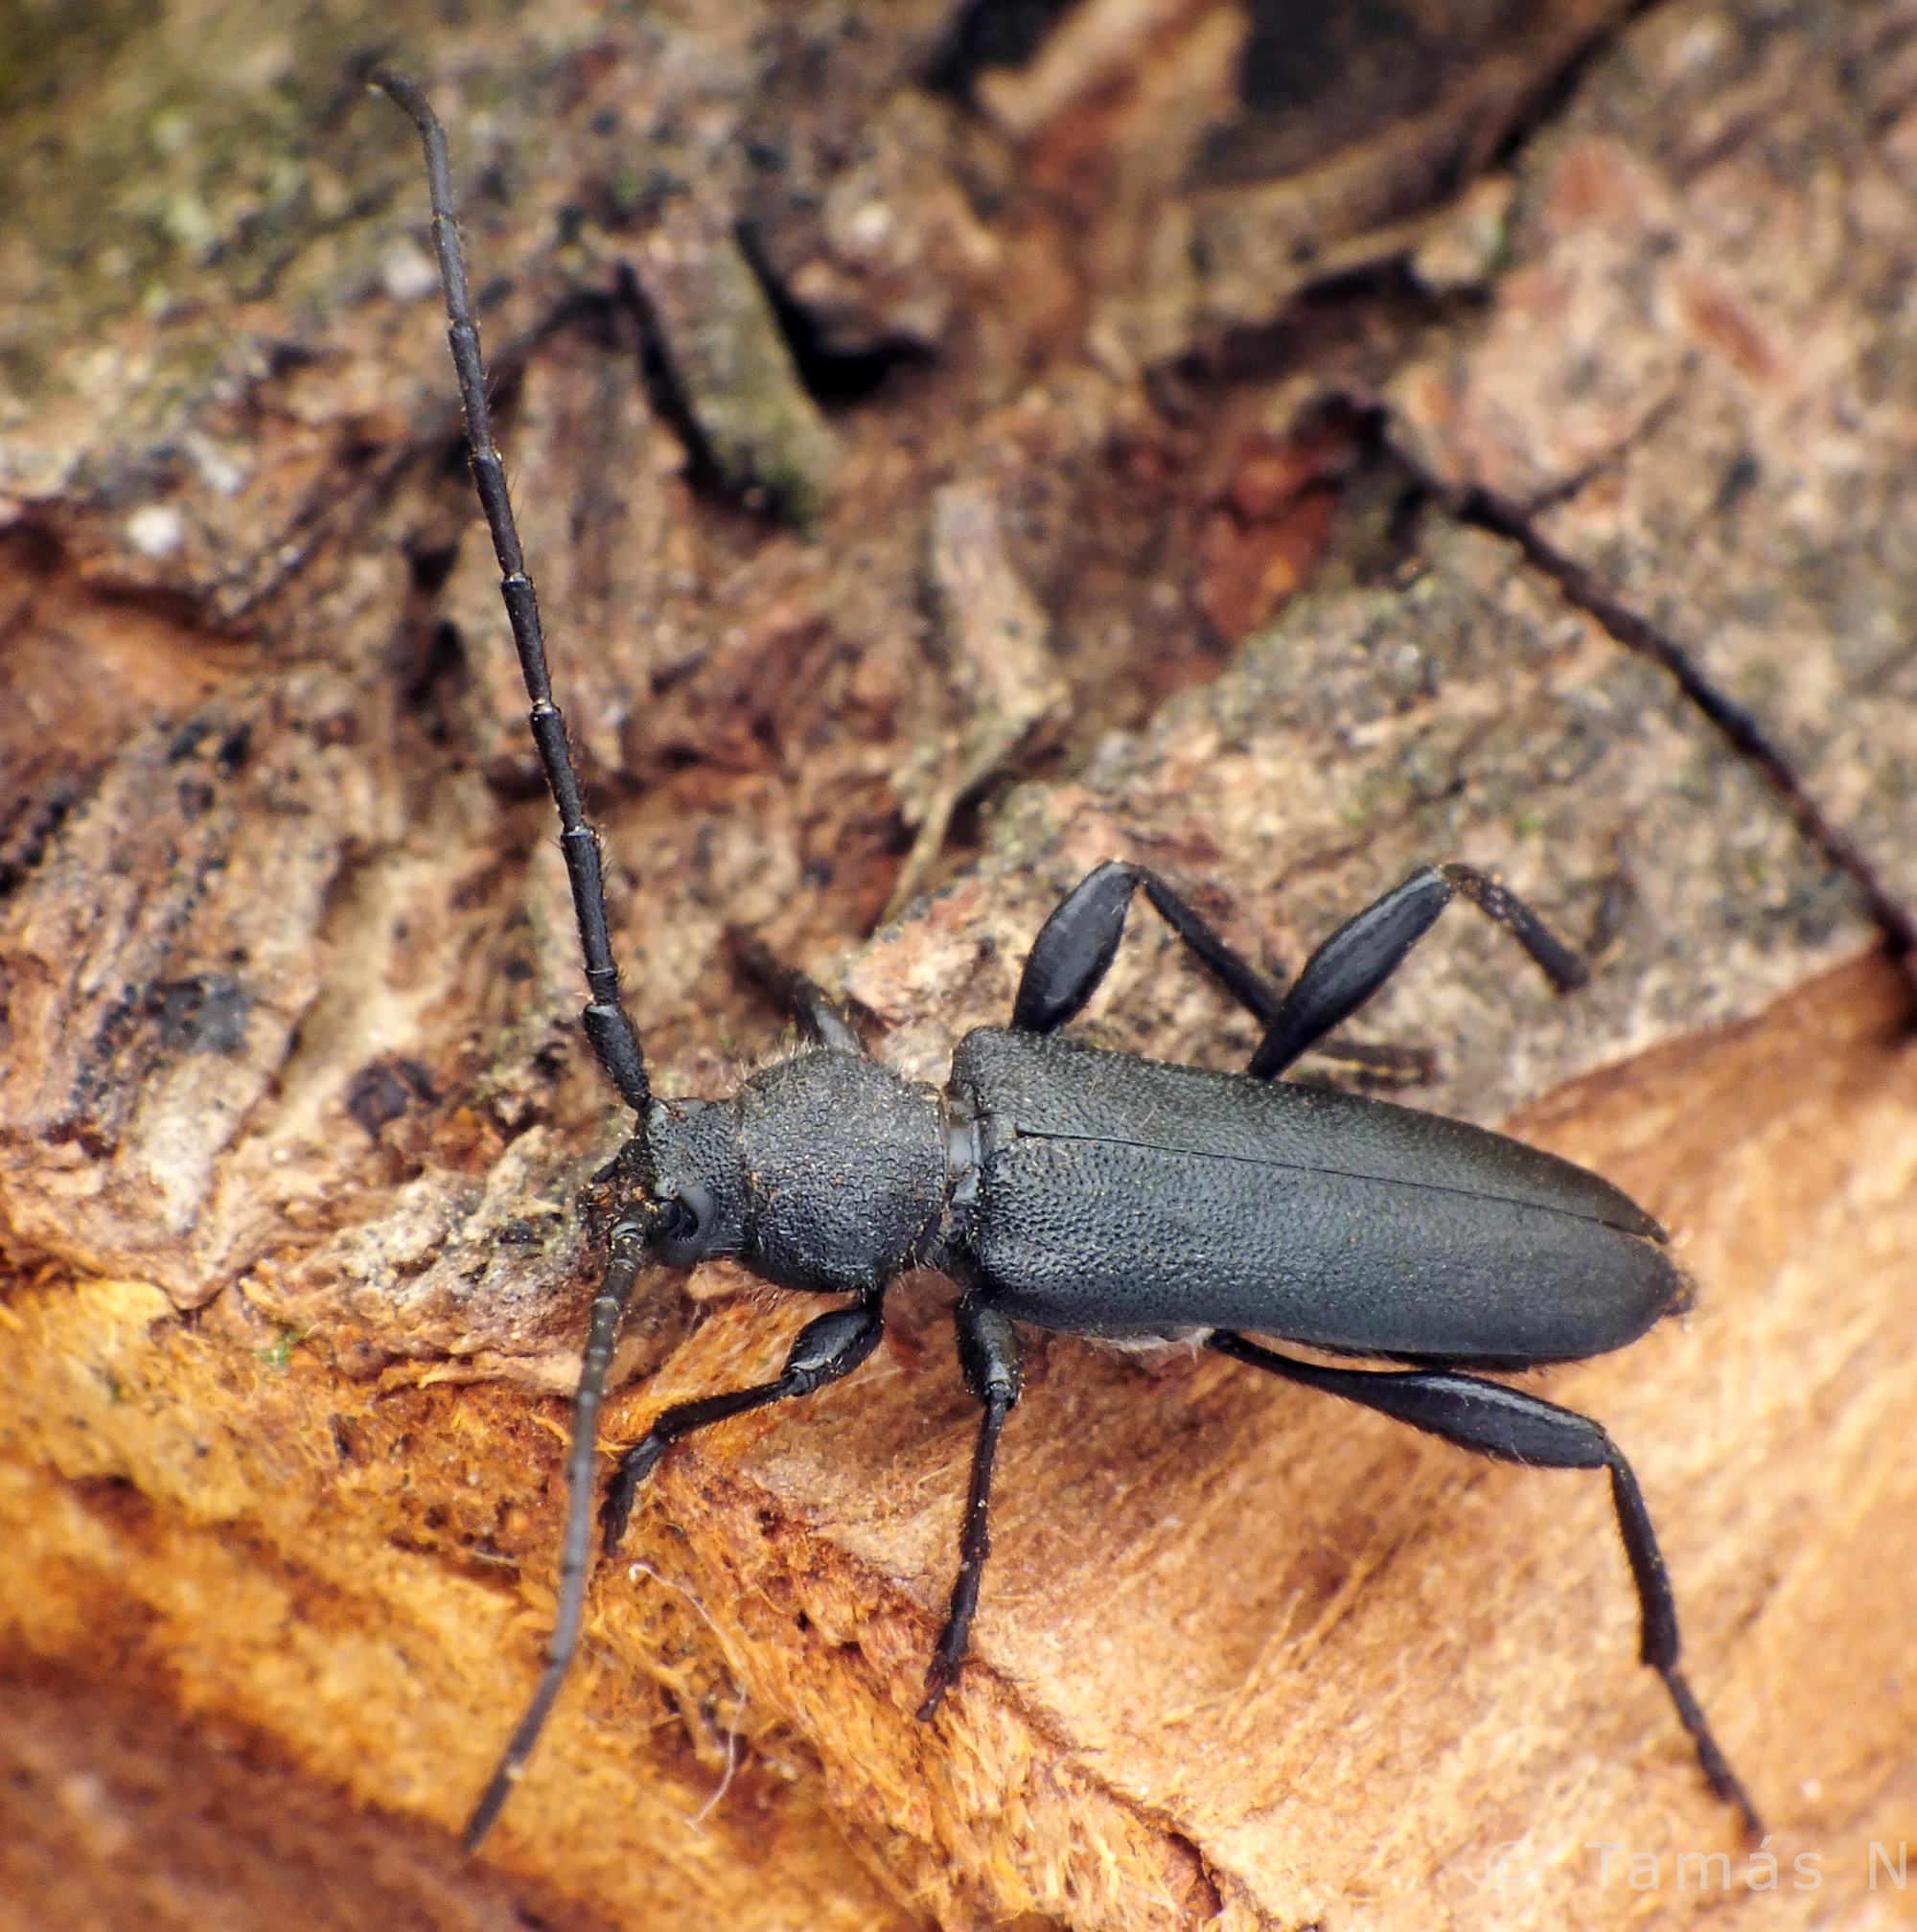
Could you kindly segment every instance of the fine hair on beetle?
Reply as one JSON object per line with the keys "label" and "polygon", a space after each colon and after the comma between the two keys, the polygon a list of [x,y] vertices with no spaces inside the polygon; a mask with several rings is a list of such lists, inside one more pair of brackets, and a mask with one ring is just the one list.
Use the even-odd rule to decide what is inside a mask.
{"label": "fine hair on beetle", "polygon": [[[432,225],[473,476],[492,540],[575,907],[588,990],[582,1030],[635,1123],[609,1176],[616,1193],[575,1397],[557,1608],[544,1671],[464,1830],[476,1851],[522,1773],[579,1644],[595,1514],[606,1552],[616,1551],[642,1483],[674,1443],[728,1417],[819,1390],[859,1368],[881,1341],[888,1286],[920,1266],[954,1278],[959,1368],[981,1414],[952,1594],[917,1715],[930,1721],[959,1679],[989,1552],[989,1505],[997,1444],[1022,1389],[1019,1323],[1120,1343],[1188,1342],[1494,1459],[1550,1468],[1605,1469],[1640,1608],[1640,1660],[1659,1674],[1709,1783],[1754,1839],[1763,1827],[1681,1670],[1675,1599],[1632,1467],[1598,1422],[1468,1370],[1574,1361],[1625,1346],[1690,1298],[1655,1221],[1595,1173],[1454,1119],[1278,1078],[1381,987],[1453,900],[1462,898],[1508,932],[1560,995],[1584,983],[1586,965],[1493,877],[1462,862],[1429,864],[1335,931],[1283,986],[1236,953],[1163,877],[1123,861],[1098,865],[1059,904],[1032,942],[1007,1026],[976,1028],[958,1043],[945,1090],[908,1081],[869,1055],[840,1007],[802,974],[784,975],[805,1046],[715,1100],[657,1099],[612,959],[599,853],[551,689],[538,609],[496,448],[440,124],[419,87],[382,69],[372,80],[411,117],[426,145]],[[732,1255],[773,1288],[840,1299],[801,1330],[774,1380],[668,1406],[622,1456],[595,1513],[596,1426],[624,1309],[642,1268],[684,1269]],[[1217,1073],[1094,1047],[1064,1033],[1109,970],[1139,891],[1262,1030],[1243,1073]],[[1413,1366],[1397,1369],[1342,1368],[1290,1357],[1249,1335]]]}

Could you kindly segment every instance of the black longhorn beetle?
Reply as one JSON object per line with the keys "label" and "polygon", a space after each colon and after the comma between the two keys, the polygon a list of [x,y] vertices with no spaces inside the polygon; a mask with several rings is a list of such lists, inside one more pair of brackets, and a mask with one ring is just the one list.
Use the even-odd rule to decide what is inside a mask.
{"label": "black longhorn beetle", "polygon": [[[959,1676],[984,1569],[994,1452],[1022,1383],[1016,1322],[1090,1337],[1187,1341],[1508,1462],[1606,1470],[1641,1610],[1641,1660],[1661,1675],[1710,1784],[1755,1839],[1762,1824],[1681,1672],[1675,1602],[1640,1488],[1627,1460],[1597,1422],[1461,1368],[1527,1368],[1616,1350],[1686,1303],[1688,1286],[1651,1218],[1597,1175],[1487,1130],[1388,1104],[1276,1079],[1381,986],[1456,895],[1506,927],[1560,993],[1583,983],[1585,967],[1495,880],[1460,863],[1422,869],[1330,935],[1282,993],[1151,871],[1115,861],[1094,870],[1049,916],[1028,956],[1008,1028],[978,1028],[959,1041],[945,1092],[906,1080],[872,1058],[820,988],[795,975],[793,996],[810,1048],[757,1072],[723,1101],[656,1099],[611,952],[597,837],[586,819],[491,424],[440,124],[420,88],[383,70],[372,78],[414,121],[425,142],[438,257],[475,483],[502,572],[502,594],[532,705],[530,724],[557,809],[589,990],[583,1030],[636,1122],[613,1170],[631,1189],[612,1229],[575,1399],[557,1616],[543,1677],[463,1834],[469,1852],[480,1846],[523,1769],[578,1645],[589,1564],[597,1417],[624,1305],[648,1258],[683,1271],[708,1256],[735,1256],[774,1287],[852,1299],[804,1326],[776,1380],[668,1407],[620,1460],[599,1514],[608,1553],[619,1543],[639,1485],[675,1441],[735,1414],[819,1390],[857,1369],[881,1341],[886,1288],[913,1267],[939,1268],[963,1286],[956,1313],[961,1372],[982,1408],[954,1591],[918,1714],[928,1720]],[[1114,959],[1130,900],[1139,889],[1265,1030],[1242,1076],[1106,1052],[1058,1034],[1087,1002]],[[1409,1361],[1404,1370],[1351,1369],[1294,1359],[1245,1338],[1245,1329],[1338,1353]]]}

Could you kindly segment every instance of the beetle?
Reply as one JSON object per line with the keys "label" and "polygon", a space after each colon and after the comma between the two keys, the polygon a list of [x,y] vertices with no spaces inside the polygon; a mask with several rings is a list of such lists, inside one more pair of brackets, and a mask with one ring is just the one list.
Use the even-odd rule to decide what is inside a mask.
{"label": "beetle", "polygon": [[[977,1028],[958,1043],[945,1090],[909,1081],[873,1058],[821,988],[790,977],[805,1048],[750,1076],[728,1099],[665,1101],[655,1096],[612,953],[599,854],[550,684],[541,623],[496,447],[453,208],[445,131],[420,88],[381,69],[370,79],[412,118],[426,148],[434,238],[475,484],[501,570],[501,590],[532,708],[530,725],[558,815],[589,987],[582,1030],[636,1124],[607,1174],[618,1200],[575,1393],[558,1608],[544,1672],[463,1833],[476,1852],[520,1776],[577,1650],[590,1555],[597,1420],[623,1312],[640,1270],[732,1255],[776,1289],[850,1298],[805,1325],[773,1381],[671,1405],[621,1458],[597,1515],[606,1552],[617,1550],[640,1485],[675,1442],[733,1415],[815,1392],[859,1368],[882,1340],[887,1287],[918,1266],[954,1277],[960,1371],[982,1409],[955,1582],[917,1715],[929,1720],[960,1675],[990,1547],[989,1506],[996,1448],[1022,1387],[1018,1322],[1110,1342],[1189,1342],[1503,1461],[1605,1471],[1640,1605],[1640,1659],[1660,1674],[1709,1783],[1756,1839],[1763,1825],[1681,1671],[1674,1595],[1631,1466],[1598,1422],[1475,1372],[1579,1360],[1625,1346],[1690,1300],[1655,1221],[1597,1174],[1491,1132],[1368,1097],[1279,1082],[1279,1075],[1381,987],[1454,899],[1463,898],[1507,930],[1560,994],[1583,983],[1585,964],[1492,877],[1461,862],[1425,867],[1331,933],[1283,990],[1235,951],[1162,876],[1123,861],[1098,865],[1051,913],[1027,956],[1008,1028]],[[1223,1074],[1105,1050],[1061,1035],[1108,973],[1139,890],[1264,1030],[1243,1074]],[[1344,1368],[1291,1357],[1249,1335],[1410,1365],[1397,1369]]]}

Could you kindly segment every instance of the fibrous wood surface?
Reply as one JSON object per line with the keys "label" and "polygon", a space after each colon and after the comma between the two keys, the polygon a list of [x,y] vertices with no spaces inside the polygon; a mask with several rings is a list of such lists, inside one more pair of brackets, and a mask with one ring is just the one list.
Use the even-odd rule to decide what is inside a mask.
{"label": "fibrous wood surface", "polygon": [[[1033,45],[936,6],[635,11],[317,7],[265,34],[253,11],[179,3],[45,27],[9,88],[0,810],[0,1923],[91,1925],[1562,1925],[1734,1918],[1889,1925],[1912,1910],[1882,1863],[1917,1833],[1917,1455],[1907,1420],[1917,1115],[1901,907],[1910,899],[1909,578],[1917,17],[1902,7],[1731,6],[1334,9],[1283,42],[1273,10],[1089,0]],[[608,863],[627,989],[666,1092],[722,1092],[781,1039],[732,928],[850,995],[887,1060],[934,1082],[965,1027],[1004,1021],[1028,940],[1062,890],[1113,855],[1165,870],[1251,955],[1289,969],[1346,915],[1433,858],[1493,867],[1596,960],[1591,986],[1559,1001],[1495,929],[1457,909],[1347,1035],[1436,1062],[1407,1100],[1513,1130],[1606,1172],[1674,1230],[1698,1306],[1623,1355],[1525,1380],[1602,1420],[1637,1465],[1675,1577],[1692,1680],[1771,1825],[1777,1884],[1710,1794],[1636,1642],[1628,1580],[1600,1480],[1490,1466],[1207,1356],[1142,1363],[1036,1335],[1005,1447],[974,1664],[934,1726],[912,1717],[951,1576],[973,1426],[935,1278],[895,1292],[886,1346],[855,1381],[675,1451],[593,1594],[578,1678],[479,1865],[451,1837],[529,1686],[550,1615],[565,1409],[594,1257],[589,1181],[623,1131],[576,1033],[577,945],[485,548],[460,469],[411,131],[358,83],[371,49],[404,48],[448,116],[515,491]],[[660,1403],[770,1375],[808,1315],[721,1266],[643,1285],[604,1437],[630,1442]],[[1143,911],[1082,1030],[1129,1051],[1241,1066],[1254,1031]],[[1768,770],[1685,695],[1690,675],[1747,713]]]}

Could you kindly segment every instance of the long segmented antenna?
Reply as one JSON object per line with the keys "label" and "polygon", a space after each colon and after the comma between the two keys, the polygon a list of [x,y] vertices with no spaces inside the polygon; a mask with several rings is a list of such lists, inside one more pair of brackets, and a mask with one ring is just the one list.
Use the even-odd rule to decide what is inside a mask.
{"label": "long segmented antenna", "polygon": [[561,1689],[576,1650],[592,1552],[596,1427],[604,1389],[623,1312],[648,1244],[646,1225],[625,1220],[612,1230],[608,1268],[594,1303],[576,1398],[567,1468],[567,1508],[560,1569],[560,1587],[554,1628],[548,1641],[546,1668],[461,1835],[466,1853],[476,1852],[519,1781]]}
{"label": "long segmented antenna", "polygon": [[[524,563],[498,453],[493,442],[483,370],[452,205],[445,130],[422,91],[399,75],[377,69],[368,79],[408,113],[423,138],[428,172],[433,239],[445,294],[450,350],[462,399],[473,476],[501,572],[501,590],[531,706],[531,727],[558,815],[589,993],[582,1024],[600,1064],[643,1124],[652,1095],[638,1035],[622,1003],[610,944],[598,837],[587,821],[561,712],[553,701],[535,591]],[[606,1270],[594,1304],[574,1403],[559,1591],[545,1670],[461,1837],[467,1853],[476,1852],[519,1781],[559,1692],[577,1649],[591,1558],[597,1422],[624,1308],[649,1248],[656,1211],[650,1208],[613,1228]]]}
{"label": "long segmented antenna", "polygon": [[561,712],[553,700],[535,589],[525,565],[499,456],[494,444],[478,340],[452,204],[450,168],[444,129],[423,91],[404,78],[381,68],[368,80],[408,113],[422,136],[427,164],[433,241],[444,289],[451,355],[461,394],[473,473],[500,568],[502,595],[531,706],[530,724],[562,825],[561,841],[571,888],[589,994],[581,1021],[596,1056],[629,1106],[643,1118],[652,1098],[639,1038],[620,1000],[618,975],[610,945],[598,837],[587,821]]}

